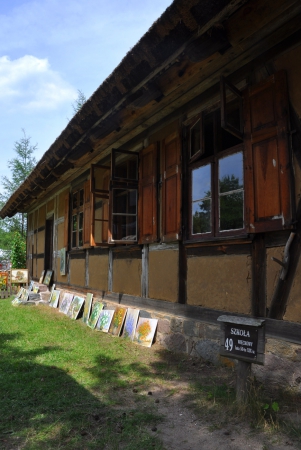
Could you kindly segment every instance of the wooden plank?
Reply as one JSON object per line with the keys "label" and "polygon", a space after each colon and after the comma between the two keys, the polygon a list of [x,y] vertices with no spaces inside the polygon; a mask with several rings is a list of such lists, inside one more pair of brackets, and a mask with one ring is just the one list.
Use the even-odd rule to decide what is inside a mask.
{"label": "wooden plank", "polygon": [[225,244],[211,246],[211,245],[195,247],[187,247],[187,257],[200,256],[209,256],[232,255],[251,255],[251,243],[245,243],[247,244],[231,245],[232,244],[224,245]]}

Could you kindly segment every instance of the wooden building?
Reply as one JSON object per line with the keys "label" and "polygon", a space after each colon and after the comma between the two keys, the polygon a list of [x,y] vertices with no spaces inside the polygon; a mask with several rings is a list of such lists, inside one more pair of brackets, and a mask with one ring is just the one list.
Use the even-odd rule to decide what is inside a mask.
{"label": "wooden building", "polygon": [[[2,218],[22,211],[28,213],[27,249],[29,270],[32,278],[38,280],[43,269],[54,269],[53,281],[61,289],[89,292],[109,302],[136,306],[159,318],[158,337],[164,346],[215,359],[212,354],[218,347],[217,316],[227,313],[266,318],[267,344],[266,369],[285,359],[289,384],[301,387],[301,205],[301,3],[297,0],[175,0],[84,105],[41,159],[32,173],[11,197],[0,212]],[[60,251],[65,248],[67,253],[67,269],[64,275],[60,272]]]}

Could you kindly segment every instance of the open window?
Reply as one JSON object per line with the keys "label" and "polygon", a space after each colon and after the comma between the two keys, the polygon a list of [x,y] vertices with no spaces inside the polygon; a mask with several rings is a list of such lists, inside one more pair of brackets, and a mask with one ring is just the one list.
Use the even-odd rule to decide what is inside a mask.
{"label": "open window", "polygon": [[109,196],[110,166],[102,165],[92,164],[90,174],[90,185],[92,209],[90,229],[91,229],[91,235],[89,241],[89,245],[96,246],[100,246],[109,243]]}
{"label": "open window", "polygon": [[119,243],[133,243],[137,242],[137,237],[138,233],[137,229],[138,195],[138,168],[139,154],[130,151],[118,149],[112,149],[112,160],[111,164],[112,168],[110,194],[110,213],[111,219],[110,242]]}

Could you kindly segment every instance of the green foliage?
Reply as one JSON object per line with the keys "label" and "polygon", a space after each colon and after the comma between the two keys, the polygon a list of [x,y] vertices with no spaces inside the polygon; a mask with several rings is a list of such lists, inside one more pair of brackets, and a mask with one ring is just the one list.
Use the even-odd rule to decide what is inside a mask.
{"label": "green foliage", "polygon": [[[5,176],[1,178],[1,183],[3,187],[2,192],[0,195],[0,207],[1,209],[15,191],[24,181],[32,171],[36,164],[36,160],[33,156],[34,151],[37,149],[37,145],[32,146],[30,142],[31,138],[27,136],[23,129],[23,136],[20,140],[15,142],[14,147],[15,157],[8,161],[8,166],[11,171],[11,179]],[[15,231],[25,236],[26,231],[26,213],[19,213],[11,218],[0,219],[0,249],[10,250]]]}
{"label": "green foliage", "polygon": [[78,89],[78,96],[74,103],[72,105],[73,110],[74,114],[74,115],[81,109],[83,105],[87,100],[84,94],[81,90]]}
{"label": "green foliage", "polygon": [[11,258],[12,268],[15,269],[21,269],[26,267],[26,243],[25,239],[20,233],[16,232],[15,232],[13,236],[12,244],[11,249]]}

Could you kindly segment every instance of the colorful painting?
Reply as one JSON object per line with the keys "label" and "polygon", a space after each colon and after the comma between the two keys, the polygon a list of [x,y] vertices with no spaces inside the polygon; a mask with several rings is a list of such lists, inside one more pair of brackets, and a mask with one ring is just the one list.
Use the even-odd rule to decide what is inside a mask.
{"label": "colorful painting", "polygon": [[84,323],[87,324],[88,321],[90,316],[92,303],[93,294],[91,293],[87,293],[86,299],[85,302],[83,316],[82,318]]}
{"label": "colorful painting", "polygon": [[119,336],[124,322],[125,317],[127,313],[127,308],[121,307],[117,307],[115,310],[111,323],[109,330],[109,333],[113,335],[114,336]]}
{"label": "colorful painting", "polygon": [[17,294],[16,298],[20,299],[23,293],[23,291],[26,291],[25,288],[21,287],[20,288]]}
{"label": "colorful painting", "polygon": [[22,283],[27,284],[28,282],[28,269],[12,269],[11,274],[11,282],[14,283]]}
{"label": "colorful painting", "polygon": [[99,302],[95,302],[93,306],[91,315],[87,323],[87,324],[90,328],[94,329],[96,325],[100,315],[103,308],[103,304]]}
{"label": "colorful painting", "polygon": [[8,272],[0,272],[0,290],[6,290],[8,285]]}
{"label": "colorful painting", "polygon": [[29,297],[28,291],[24,288],[23,288],[20,298],[21,301],[27,301]]}
{"label": "colorful painting", "polygon": [[51,293],[49,305],[54,308],[57,308],[59,300],[60,292],[59,290],[53,290],[53,292]]}
{"label": "colorful painting", "polygon": [[67,314],[73,298],[73,294],[69,293],[65,293],[59,308],[59,311],[65,313],[63,314]]}
{"label": "colorful painting", "polygon": [[158,320],[157,319],[143,318],[139,318],[134,337],[133,342],[137,343],[143,346],[150,347],[151,347],[156,329]]}
{"label": "colorful painting", "polygon": [[122,337],[131,340],[133,340],[139,315],[140,310],[134,309],[129,308],[126,317]]}
{"label": "colorful painting", "polygon": [[49,286],[53,272],[52,270],[48,270],[46,273],[43,283],[44,284],[48,286]]}
{"label": "colorful painting", "polygon": [[108,332],[110,327],[111,322],[115,311],[113,310],[103,310],[100,315],[98,321],[96,328],[97,330],[105,332]]}
{"label": "colorful painting", "polygon": [[39,291],[39,287],[38,286],[34,286],[33,289],[33,293],[38,293]]}
{"label": "colorful painting", "polygon": [[40,280],[39,278],[39,283],[42,284],[43,282],[44,277],[45,275],[45,271],[44,269],[41,273]]}
{"label": "colorful painting", "polygon": [[67,314],[71,319],[76,320],[79,313],[82,307],[85,300],[83,297],[74,296],[74,297],[70,306]]}
{"label": "colorful painting", "polygon": [[60,250],[60,275],[66,275],[66,249],[65,247]]}

